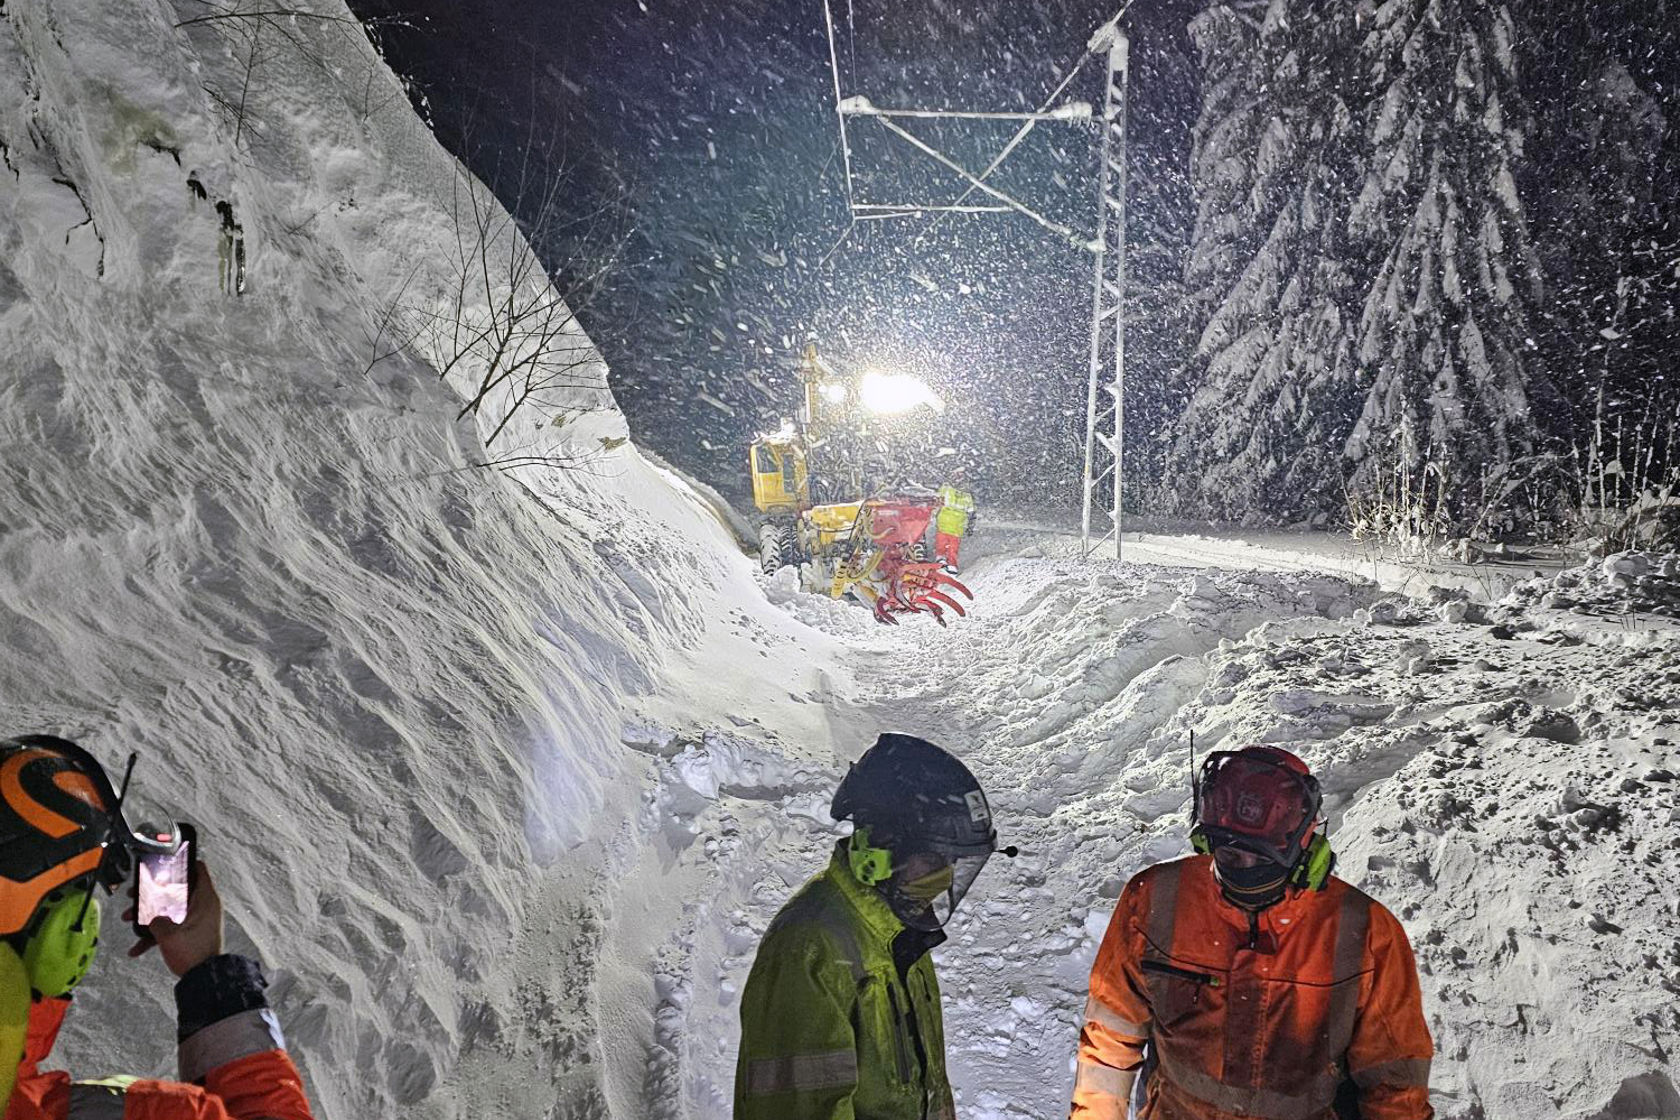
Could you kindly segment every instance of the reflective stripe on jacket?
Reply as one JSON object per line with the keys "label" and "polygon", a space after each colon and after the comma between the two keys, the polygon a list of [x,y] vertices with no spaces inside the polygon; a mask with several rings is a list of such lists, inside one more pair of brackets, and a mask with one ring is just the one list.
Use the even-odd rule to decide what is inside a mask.
{"label": "reflective stripe on jacket", "polygon": [[1344,881],[1332,877],[1323,891],[1293,891],[1281,902],[1253,916],[1225,901],[1213,876],[1211,856],[1199,855],[1149,868],[1132,878],[1120,897],[1092,971],[1071,1114],[1074,1120],[1125,1120],[1126,1101],[1115,1093],[1132,1080],[1121,1072],[1140,1068],[1147,1041],[1155,1059],[1141,1116],[1149,1120],[1331,1120],[1338,1087],[1352,1079],[1362,1120],[1430,1120],[1427,1085],[1433,1046],[1423,1015],[1417,969],[1403,928],[1387,909]]}
{"label": "reflective stripe on jacket", "polygon": [[[946,1069],[938,984],[926,949],[942,938],[906,930],[877,892],[858,883],[838,852],[828,868],[805,886],[778,914],[761,943],[741,1000],[742,1031],[734,1094],[734,1120],[951,1120],[955,1117]],[[900,939],[900,957],[915,956],[901,975],[894,958],[894,941]]]}
{"label": "reflective stripe on jacket", "polygon": [[75,1082],[63,1071],[41,1072],[38,1067],[51,1050],[70,1000],[37,1000],[31,1007],[26,1053],[3,1120],[303,1120],[312,1120],[299,1073],[285,1052],[270,1011],[245,1011],[200,1029],[180,1044],[181,1075],[194,1083],[120,1077],[97,1082]]}
{"label": "reflective stripe on jacket", "polygon": [[941,487],[938,493],[943,503],[936,517],[936,532],[960,537],[966,534],[970,518],[976,507],[972,494],[957,489],[948,484]]}

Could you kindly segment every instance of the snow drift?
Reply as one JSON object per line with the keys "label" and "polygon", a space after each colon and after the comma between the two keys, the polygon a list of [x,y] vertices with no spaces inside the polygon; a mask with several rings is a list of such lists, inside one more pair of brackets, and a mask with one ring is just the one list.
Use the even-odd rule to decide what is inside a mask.
{"label": "snow drift", "polygon": [[[523,252],[516,230],[432,140],[347,10],[329,2],[295,15],[242,16],[198,1],[9,0],[0,9],[0,523],[0,729],[73,735],[112,765],[138,750],[137,780],[196,822],[229,904],[231,941],[267,961],[281,1015],[322,1117],[479,1115],[485,1101],[514,1117],[600,1112],[642,1088],[641,1018],[600,1041],[618,1001],[652,1007],[646,937],[613,936],[601,869],[638,844],[623,837],[648,760],[620,742],[627,712],[654,726],[727,723],[702,695],[680,707],[661,698],[703,656],[705,623],[754,590],[748,568],[711,512],[631,448],[586,338],[568,328],[580,386],[537,397],[506,431],[504,446],[570,467],[485,471],[482,434],[503,420],[517,385],[487,399],[477,418],[455,419],[482,363],[473,355],[440,384],[437,331],[370,368],[386,313],[398,305],[473,322],[498,295],[493,282],[460,296],[461,198],[494,221],[485,256]],[[173,1073],[172,1002],[161,969],[122,958],[126,938],[111,906],[104,953],[57,1051],[80,1075]],[[785,617],[758,629],[759,647],[820,640]],[[813,688],[796,666],[782,683]]]}

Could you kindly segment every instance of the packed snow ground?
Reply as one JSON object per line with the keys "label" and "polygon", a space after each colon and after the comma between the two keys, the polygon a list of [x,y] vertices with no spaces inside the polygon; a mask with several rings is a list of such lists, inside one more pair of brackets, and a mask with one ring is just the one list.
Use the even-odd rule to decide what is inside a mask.
{"label": "packed snow ground", "polygon": [[[1249,741],[1290,744],[1323,776],[1341,871],[1400,915],[1416,945],[1436,1047],[1435,1105],[1443,1118],[1680,1116],[1666,1061],[1680,1036],[1672,979],[1680,951],[1671,855],[1680,836],[1675,743],[1680,740],[1680,640],[1668,619],[1639,615],[1584,629],[1577,614],[1527,606],[1523,594],[1485,607],[1449,591],[1415,601],[1329,576],[1053,560],[1031,543],[981,562],[971,578],[979,599],[972,617],[943,630],[927,621],[871,631],[856,615],[788,590],[789,571],[768,587],[792,611],[857,643],[862,663],[856,695],[832,697],[850,724],[920,733],[959,750],[994,794],[1001,830],[1022,856],[994,860],[958,916],[953,941],[939,951],[961,1115],[1048,1118],[1063,1113],[1089,965],[1123,880],[1146,864],[1186,852],[1190,731],[1200,752]],[[718,889],[686,938],[685,994],[687,1099],[693,1115],[722,1115],[730,1081],[733,1003],[762,927],[839,834],[814,807],[835,777],[787,791],[780,818],[723,794],[694,820],[698,836],[717,838]],[[695,786],[673,765],[660,788]],[[1584,570],[1562,580],[1574,587],[1604,581]],[[1673,558],[1645,557],[1643,571],[1660,572]]]}
{"label": "packed snow ground", "polygon": [[[1675,1041],[1674,742],[1680,671],[1665,619],[1613,608],[1671,601],[1672,557],[1641,557],[1488,607],[1450,593],[1404,601],[1332,576],[1077,563],[1053,540],[991,538],[970,620],[877,628],[863,611],[757,578],[708,499],[635,451],[609,398],[588,390],[545,400],[510,432],[520,451],[581,461],[502,474],[472,467],[507,401],[456,422],[471,368],[442,384],[435,345],[367,364],[382,313],[394,300],[448,307],[460,244],[453,206],[474,189],[426,133],[342,6],[320,0],[316,20],[265,15],[260,64],[242,16],[204,21],[199,1],[5,0],[0,33],[0,727],[76,735],[113,764],[139,750],[138,780],[195,820],[229,906],[231,943],[268,961],[275,1000],[321,1117],[727,1116],[737,996],[761,929],[839,836],[825,809],[843,767],[884,728],[922,732],[964,755],[994,791],[1004,832],[1024,853],[988,869],[941,958],[964,1115],[1055,1117],[1063,1107],[1085,971],[1119,883],[1144,863],[1183,851],[1188,732],[1212,746],[1264,738],[1294,743],[1326,776],[1345,870],[1400,912],[1418,945],[1439,1046],[1438,1101],[1448,1118],[1680,1115],[1666,1066]],[[56,1057],[82,1075],[171,1073],[172,1017],[162,970],[107,950],[79,999]],[[517,237],[496,221],[495,253],[518,255]],[[463,313],[480,317],[497,292],[473,292]],[[104,932],[113,949],[127,942],[113,907]]]}

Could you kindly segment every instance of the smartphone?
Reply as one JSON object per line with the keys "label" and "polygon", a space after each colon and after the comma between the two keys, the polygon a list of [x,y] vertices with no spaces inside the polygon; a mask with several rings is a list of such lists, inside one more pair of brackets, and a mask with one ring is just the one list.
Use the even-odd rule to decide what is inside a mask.
{"label": "smartphone", "polygon": [[176,826],[181,842],[171,853],[142,853],[136,861],[136,902],[134,928],[137,936],[148,936],[150,922],[166,917],[177,923],[185,922],[191,901],[191,890],[196,864],[197,835],[193,825],[181,823]]}

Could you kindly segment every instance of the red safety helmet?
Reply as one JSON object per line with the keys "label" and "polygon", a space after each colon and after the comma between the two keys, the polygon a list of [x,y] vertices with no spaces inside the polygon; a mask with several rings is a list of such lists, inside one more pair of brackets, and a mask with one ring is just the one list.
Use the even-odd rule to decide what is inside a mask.
{"label": "red safety helmet", "polygon": [[1300,862],[1321,819],[1322,791],[1304,762],[1288,751],[1274,746],[1248,746],[1236,751],[1213,752],[1204,762],[1194,789],[1193,845],[1201,852],[1224,846],[1242,849],[1291,869]]}

